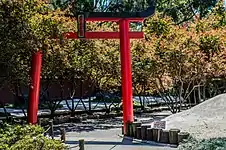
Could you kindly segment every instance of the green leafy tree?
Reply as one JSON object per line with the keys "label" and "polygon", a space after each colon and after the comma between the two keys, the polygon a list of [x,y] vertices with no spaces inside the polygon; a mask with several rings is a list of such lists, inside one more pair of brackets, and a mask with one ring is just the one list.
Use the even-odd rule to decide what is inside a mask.
{"label": "green leafy tree", "polygon": [[[223,60],[222,56],[224,55],[225,43],[222,41],[225,41],[225,31],[224,27],[219,25],[219,23],[224,15],[224,13],[217,17],[216,13],[214,11],[209,17],[197,20],[186,28],[181,27],[173,24],[172,20],[168,17],[164,18],[160,15],[156,15],[146,21],[145,31],[146,40],[150,41],[149,45],[145,51],[146,53],[150,48],[149,52],[153,62],[155,68],[150,74],[143,69],[141,69],[153,77],[149,79],[149,83],[153,83],[157,91],[165,102],[169,103],[170,110],[174,113],[181,110],[177,105],[189,100],[194,96],[195,100],[191,100],[198,103],[201,98],[200,90],[210,76],[213,78],[223,73],[220,68],[225,65],[219,60]],[[217,6],[214,10],[218,10],[220,6]],[[172,98],[177,96],[179,99]],[[138,59],[145,57],[143,53],[143,56]],[[144,76],[142,79],[145,80]],[[176,106],[173,104],[176,103]]]}

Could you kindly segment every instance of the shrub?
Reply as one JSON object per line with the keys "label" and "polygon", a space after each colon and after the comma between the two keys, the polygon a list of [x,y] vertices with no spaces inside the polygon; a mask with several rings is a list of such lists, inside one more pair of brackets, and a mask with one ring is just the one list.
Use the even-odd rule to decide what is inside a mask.
{"label": "shrub", "polygon": [[23,126],[19,125],[10,125],[6,124],[0,130],[0,150],[31,150],[29,149],[36,150],[36,149],[43,150],[60,150],[67,149],[67,148],[61,141],[49,139],[43,136],[43,134],[44,130],[39,126],[35,125],[27,125]]}
{"label": "shrub", "polygon": [[189,139],[180,144],[179,149],[182,150],[225,150],[226,148],[226,138],[216,138],[208,139],[198,140],[191,137]]}
{"label": "shrub", "polygon": [[12,145],[10,149],[13,150],[62,150],[67,148],[59,141],[50,139],[49,139],[43,136],[43,135],[39,135],[35,137],[27,136],[26,136],[22,139],[18,141],[13,145]]}

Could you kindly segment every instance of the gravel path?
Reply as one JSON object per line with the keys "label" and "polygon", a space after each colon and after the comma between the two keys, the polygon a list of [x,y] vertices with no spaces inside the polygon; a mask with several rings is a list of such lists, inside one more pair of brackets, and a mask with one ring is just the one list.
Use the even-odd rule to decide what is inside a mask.
{"label": "gravel path", "polygon": [[218,137],[226,137],[226,94],[221,94],[202,103],[188,110],[170,116],[164,119],[166,121],[166,125],[167,129],[174,128],[178,128],[182,130],[180,131],[186,131],[192,134],[195,138],[202,139],[206,139]]}

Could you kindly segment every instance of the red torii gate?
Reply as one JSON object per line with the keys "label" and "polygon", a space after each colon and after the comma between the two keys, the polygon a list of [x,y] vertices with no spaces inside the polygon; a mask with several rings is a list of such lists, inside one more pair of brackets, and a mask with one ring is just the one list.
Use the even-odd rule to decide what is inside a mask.
{"label": "red torii gate", "polygon": [[[136,39],[145,37],[143,32],[130,32],[129,24],[132,20],[132,22],[143,22],[144,18],[149,16],[153,14],[155,10],[153,6],[142,12],[139,12],[132,14],[136,17],[129,17],[125,16],[119,17],[114,17],[111,13],[107,13],[93,12],[89,17],[85,17],[85,15],[78,15],[77,22],[78,20],[78,33],[72,32],[64,33],[63,37],[69,39],[120,39],[120,50],[121,66],[122,88],[123,113],[124,131],[126,135],[126,122],[134,122],[133,106],[132,89],[132,74],[131,63],[130,40],[131,38]],[[31,76],[32,80],[29,95],[28,119],[28,122],[32,124],[37,124],[38,104],[39,102],[40,84],[41,67],[42,61],[42,56],[41,51],[37,51],[39,52],[34,53],[32,57],[32,71]],[[86,21],[110,21],[119,22],[119,32],[85,32],[85,25]],[[120,16],[122,15],[117,15]]]}

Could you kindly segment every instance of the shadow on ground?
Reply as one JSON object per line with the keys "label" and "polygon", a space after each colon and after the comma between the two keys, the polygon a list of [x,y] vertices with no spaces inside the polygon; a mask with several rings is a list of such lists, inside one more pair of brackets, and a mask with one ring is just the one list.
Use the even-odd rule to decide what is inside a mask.
{"label": "shadow on ground", "polygon": [[[54,135],[57,136],[61,134],[60,129],[60,128],[64,128],[66,132],[75,132],[79,133],[84,132],[89,132],[97,130],[106,130],[116,128],[120,128],[121,126],[121,119],[117,119],[118,118],[114,119],[105,119],[93,120],[85,121],[81,123],[66,123],[59,125],[54,126]],[[48,132],[49,134],[51,133],[49,132]]]}
{"label": "shadow on ground", "polygon": [[[154,146],[158,147],[157,146],[159,147],[159,145],[147,143],[138,142],[134,142],[132,138],[128,139],[127,138],[123,138],[121,142],[103,141],[85,141],[85,145],[112,145],[116,146],[119,145],[123,145],[138,146],[136,145],[145,146]],[[72,144],[77,145],[80,143],[77,141],[66,141],[65,144]],[[164,147],[166,146],[162,146],[160,147]]]}

